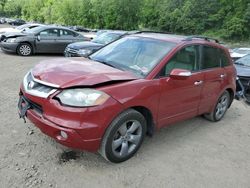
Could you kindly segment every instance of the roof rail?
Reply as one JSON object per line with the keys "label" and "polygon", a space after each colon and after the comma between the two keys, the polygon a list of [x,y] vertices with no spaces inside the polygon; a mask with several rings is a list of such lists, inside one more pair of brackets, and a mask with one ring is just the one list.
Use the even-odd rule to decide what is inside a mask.
{"label": "roof rail", "polygon": [[187,41],[191,41],[193,39],[203,39],[207,41],[211,41],[209,42],[213,41],[217,43],[220,43],[218,39],[216,39],[204,36],[189,36],[185,39],[183,40]]}
{"label": "roof rail", "polygon": [[128,34],[133,34],[148,33],[152,33],[167,34],[173,34],[173,33],[161,31],[157,31],[147,30],[137,30],[133,31],[129,31]]}

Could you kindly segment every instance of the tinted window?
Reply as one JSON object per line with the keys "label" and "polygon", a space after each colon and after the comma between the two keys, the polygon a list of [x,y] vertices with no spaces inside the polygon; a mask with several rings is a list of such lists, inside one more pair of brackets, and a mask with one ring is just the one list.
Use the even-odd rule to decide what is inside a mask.
{"label": "tinted window", "polygon": [[206,69],[220,67],[220,56],[219,49],[208,46],[203,46],[203,58],[202,69]]}
{"label": "tinted window", "polygon": [[169,75],[172,70],[176,68],[181,69],[183,69],[193,71],[199,70],[199,46],[190,46],[186,47],[177,52],[166,65],[162,71],[161,74],[161,76],[165,76]]}
{"label": "tinted window", "polygon": [[220,50],[221,63],[222,67],[224,67],[230,65],[230,64],[229,60],[227,56],[223,50]]}

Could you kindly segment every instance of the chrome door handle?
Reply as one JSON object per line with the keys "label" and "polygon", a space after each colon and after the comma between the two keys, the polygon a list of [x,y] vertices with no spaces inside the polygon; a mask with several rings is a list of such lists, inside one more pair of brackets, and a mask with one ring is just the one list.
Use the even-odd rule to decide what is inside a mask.
{"label": "chrome door handle", "polygon": [[221,73],[220,78],[224,78],[226,75],[227,74],[222,74]]}
{"label": "chrome door handle", "polygon": [[204,82],[202,81],[198,81],[194,82],[195,83],[193,84],[197,86],[202,84]]}

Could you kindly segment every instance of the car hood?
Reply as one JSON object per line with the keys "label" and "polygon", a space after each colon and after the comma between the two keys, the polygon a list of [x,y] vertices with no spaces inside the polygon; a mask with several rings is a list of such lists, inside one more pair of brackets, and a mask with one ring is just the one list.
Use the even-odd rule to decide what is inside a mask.
{"label": "car hood", "polygon": [[235,65],[237,71],[237,75],[239,76],[246,77],[250,77],[250,67],[239,65]]}
{"label": "car hood", "polygon": [[118,69],[105,65],[101,63],[84,58],[63,58],[59,59],[46,60],[42,62],[33,68],[32,73],[35,78],[48,83],[56,85],[61,88],[75,87],[80,86],[92,86],[109,82],[118,81],[126,81],[138,79],[139,78],[130,72],[122,71]]}
{"label": "car hood", "polygon": [[0,34],[2,34],[8,32],[19,32],[19,30],[12,28],[4,28],[0,29]]}
{"label": "car hood", "polygon": [[85,41],[83,42],[78,42],[70,44],[67,46],[70,48],[78,50],[81,49],[95,47],[101,47],[104,45],[102,44],[96,43],[89,41]]}
{"label": "car hood", "polygon": [[231,52],[231,57],[234,58],[240,58],[245,56],[246,55],[248,54],[243,54],[235,52],[233,52],[232,54]]}
{"label": "car hood", "polygon": [[7,38],[12,38],[16,37],[27,36],[27,34],[20,32],[9,32],[2,34]]}

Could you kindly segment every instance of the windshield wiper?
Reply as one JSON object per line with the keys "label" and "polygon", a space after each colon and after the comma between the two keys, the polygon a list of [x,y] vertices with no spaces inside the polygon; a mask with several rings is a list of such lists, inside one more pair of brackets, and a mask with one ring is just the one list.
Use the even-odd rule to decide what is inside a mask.
{"label": "windshield wiper", "polygon": [[108,62],[101,60],[93,59],[89,57],[89,59],[93,60],[98,62],[109,66],[117,69],[122,70],[120,68]]}
{"label": "windshield wiper", "polygon": [[244,63],[236,62],[234,64],[245,66],[246,66]]}

